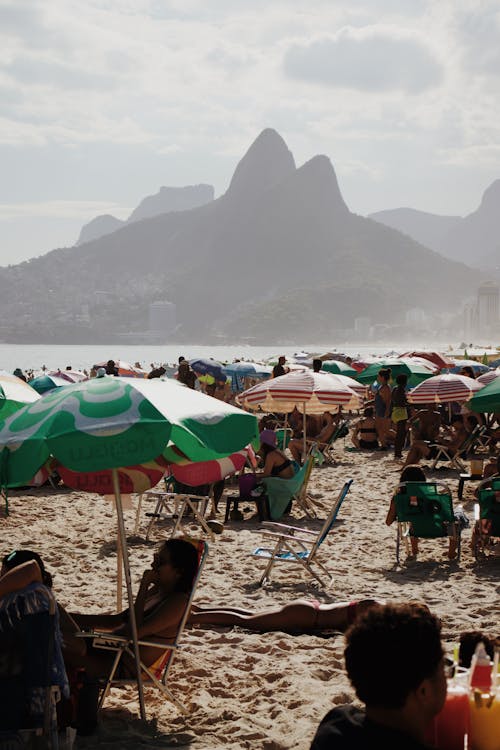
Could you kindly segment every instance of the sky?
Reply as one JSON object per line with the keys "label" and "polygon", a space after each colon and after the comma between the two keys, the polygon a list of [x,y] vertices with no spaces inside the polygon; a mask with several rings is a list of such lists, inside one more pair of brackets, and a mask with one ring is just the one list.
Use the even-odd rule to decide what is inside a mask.
{"label": "sky", "polygon": [[226,191],[237,163],[264,127],[275,128],[285,140],[299,166],[317,154],[326,154],[333,163],[344,199],[353,212],[363,215],[379,210],[406,206],[438,214],[465,215],[477,209],[484,191],[500,174],[500,4],[495,0],[271,0],[0,0],[0,265],[14,264],[76,242],[82,225],[106,212],[124,220],[144,197],[157,192],[161,185],[214,184],[217,197]]}

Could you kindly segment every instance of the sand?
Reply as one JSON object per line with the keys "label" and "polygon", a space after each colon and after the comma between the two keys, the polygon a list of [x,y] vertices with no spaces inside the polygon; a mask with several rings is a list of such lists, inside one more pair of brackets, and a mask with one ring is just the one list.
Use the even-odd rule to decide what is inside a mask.
{"label": "sand", "polygon": [[[499,622],[498,588],[500,557],[476,564],[469,547],[471,529],[464,530],[461,563],[446,560],[447,540],[423,541],[418,560],[395,569],[395,527],[386,527],[384,522],[389,500],[402,466],[388,453],[353,453],[338,446],[336,466],[314,468],[309,488],[323,518],[346,478],[353,478],[352,490],[343,505],[338,520],[322,550],[322,557],[334,577],[329,588],[321,589],[296,566],[278,567],[270,584],[264,588],[257,586],[263,563],[249,555],[260,540],[259,523],[251,509],[242,522],[230,522],[210,546],[209,556],[195,602],[225,604],[258,609],[304,597],[329,602],[374,597],[394,601],[420,599],[442,618],[444,642],[449,646],[464,629],[482,629],[495,635]],[[102,714],[97,735],[77,738],[76,747],[145,748],[149,747],[248,748],[307,750],[321,717],[334,705],[356,700],[343,669],[343,637],[340,633],[328,638],[308,635],[292,636],[280,632],[258,634],[235,628],[231,630],[192,629],[185,632],[184,649],[173,664],[170,686],[191,709],[187,718],[151,688],[147,692],[148,724],[140,723],[135,689],[114,689]],[[9,517],[2,520],[2,554],[23,546],[39,551],[54,575],[54,589],[59,600],[71,611],[113,611],[116,599],[116,516],[112,505],[101,497],[76,492],[45,489],[11,492]],[[146,512],[152,506],[145,503],[139,530],[134,534],[135,510],[125,512],[135,587],[144,568],[149,566],[156,543],[168,535],[169,525],[157,525],[149,542],[145,540]],[[456,498],[458,475],[454,470],[440,470],[431,475],[448,482]],[[465,484],[463,507],[472,520],[473,483]],[[304,518],[298,510],[292,520],[316,530],[321,522]],[[218,517],[223,521],[225,502],[220,503]]]}

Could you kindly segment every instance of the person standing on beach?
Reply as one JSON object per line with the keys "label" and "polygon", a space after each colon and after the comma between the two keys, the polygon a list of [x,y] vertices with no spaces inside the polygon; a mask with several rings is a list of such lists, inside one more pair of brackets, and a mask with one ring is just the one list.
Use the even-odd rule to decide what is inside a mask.
{"label": "person standing on beach", "polygon": [[391,420],[396,426],[396,434],[394,446],[394,456],[397,460],[402,458],[402,451],[404,447],[406,439],[406,429],[407,421],[409,416],[410,406],[406,396],[407,375],[402,373],[397,376],[396,381],[397,384],[392,391],[391,396]]}
{"label": "person standing on beach", "polygon": [[273,367],[272,376],[274,378],[279,377],[289,372],[289,368],[285,368],[286,358],[284,355],[281,355],[278,360],[278,363]]}
{"label": "person standing on beach", "polygon": [[374,397],[375,418],[378,437],[380,444],[380,450],[387,450],[387,441],[391,426],[391,422],[390,418],[391,412],[391,397],[392,393],[389,383],[391,376],[391,372],[390,368],[384,368],[378,371],[377,379],[378,387]]}
{"label": "person standing on beach", "polygon": [[346,633],[345,662],[347,674],[359,700],[365,704],[364,710],[351,704],[334,707],[322,720],[309,750],[359,750],[367,748],[400,748],[406,750],[426,750],[426,734],[433,719],[441,710],[445,702],[447,689],[440,622],[422,603],[385,604],[370,608],[356,620]]}

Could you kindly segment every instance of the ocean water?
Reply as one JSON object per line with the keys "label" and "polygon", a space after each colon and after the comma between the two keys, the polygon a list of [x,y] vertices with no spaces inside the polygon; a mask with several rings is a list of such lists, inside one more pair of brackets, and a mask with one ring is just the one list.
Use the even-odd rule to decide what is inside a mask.
{"label": "ocean water", "polygon": [[[112,359],[132,363],[138,362],[148,372],[151,364],[165,363],[171,365],[176,364],[180,354],[189,359],[201,357],[205,358],[210,357],[223,362],[232,362],[235,358],[259,361],[276,357],[282,353],[290,359],[295,353],[305,351],[311,353],[323,354],[329,352],[345,353],[355,358],[370,355],[384,355],[391,351],[392,347],[387,345],[358,345],[304,344],[304,346],[252,346],[243,344],[228,346],[180,345],[97,345],[19,345],[2,343],[0,347],[0,368],[10,372],[17,368],[39,371],[44,364],[47,369],[64,369],[68,366],[77,370],[90,369],[92,365]],[[414,343],[413,348],[437,349],[443,351],[447,350],[451,344],[436,343],[430,344],[426,342],[425,347],[420,343]],[[409,345],[394,348],[400,352],[408,350]]]}

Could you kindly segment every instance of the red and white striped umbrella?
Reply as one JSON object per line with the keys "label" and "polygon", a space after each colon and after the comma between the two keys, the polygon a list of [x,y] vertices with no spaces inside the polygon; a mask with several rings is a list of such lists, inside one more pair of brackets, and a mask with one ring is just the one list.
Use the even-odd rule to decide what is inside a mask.
{"label": "red and white striped umbrella", "polygon": [[486,385],[494,381],[498,377],[500,377],[500,367],[489,371],[484,373],[475,379],[484,385]]}
{"label": "red and white striped umbrella", "polygon": [[485,385],[470,377],[457,374],[441,374],[427,379],[419,384],[408,393],[408,400],[412,403],[436,403],[465,402]]}
{"label": "red and white striped umbrella", "polygon": [[321,414],[326,411],[337,412],[339,406],[346,408],[360,408],[362,401],[362,397],[344,382],[347,378],[328,373],[316,373],[307,370],[291,372],[279,377],[264,381],[241,393],[237,398],[238,403],[243,406],[252,409],[260,408],[265,411],[287,413],[291,412],[295,407],[304,414]]}

